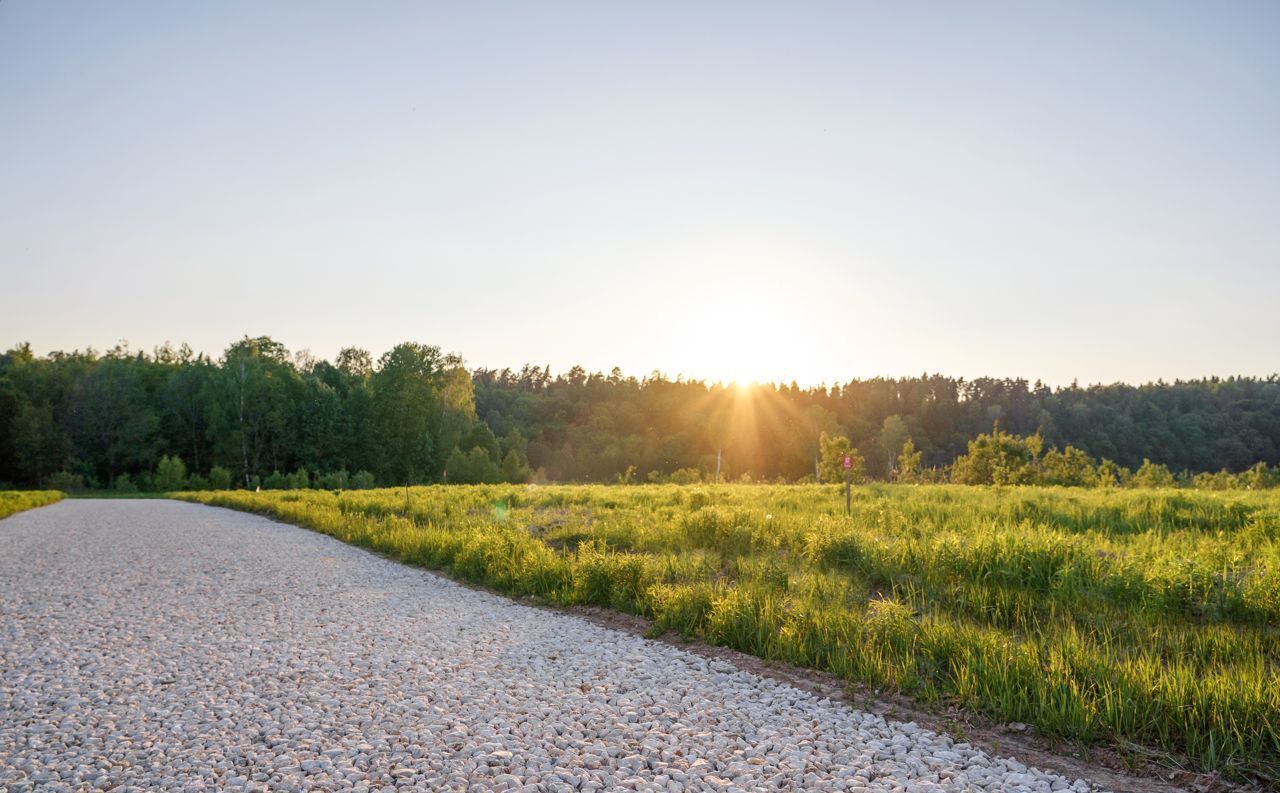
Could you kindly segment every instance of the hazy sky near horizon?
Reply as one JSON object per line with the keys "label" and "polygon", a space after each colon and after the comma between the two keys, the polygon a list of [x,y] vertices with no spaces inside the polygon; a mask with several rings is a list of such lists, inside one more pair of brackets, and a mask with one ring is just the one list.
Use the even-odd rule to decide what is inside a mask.
{"label": "hazy sky near horizon", "polygon": [[403,339],[434,343],[478,366],[550,366],[816,383],[879,375],[1021,376],[1057,384],[1280,372],[1280,3],[864,3],[62,3],[9,1],[0,8],[0,347],[29,340],[37,351],[185,342],[215,355],[240,336],[264,334],[327,359],[349,344],[381,352]]}

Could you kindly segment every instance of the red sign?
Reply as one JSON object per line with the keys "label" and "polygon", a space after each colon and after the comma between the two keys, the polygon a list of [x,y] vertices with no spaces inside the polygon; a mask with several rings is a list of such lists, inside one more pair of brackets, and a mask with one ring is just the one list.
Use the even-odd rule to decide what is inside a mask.
{"label": "red sign", "polygon": [[845,454],[842,459],[842,465],[844,469],[848,470],[852,469],[853,465],[853,459],[851,454]]}

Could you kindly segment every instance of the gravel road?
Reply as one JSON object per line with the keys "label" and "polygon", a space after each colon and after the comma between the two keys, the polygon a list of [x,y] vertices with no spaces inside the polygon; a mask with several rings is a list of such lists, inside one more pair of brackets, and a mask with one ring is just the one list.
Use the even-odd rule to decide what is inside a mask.
{"label": "gravel road", "polygon": [[0,520],[0,790],[445,790],[626,790],[1085,791],[1090,786],[994,758],[911,724],[893,723],[665,645],[466,588],[311,532],[246,514],[172,501],[73,500]]}

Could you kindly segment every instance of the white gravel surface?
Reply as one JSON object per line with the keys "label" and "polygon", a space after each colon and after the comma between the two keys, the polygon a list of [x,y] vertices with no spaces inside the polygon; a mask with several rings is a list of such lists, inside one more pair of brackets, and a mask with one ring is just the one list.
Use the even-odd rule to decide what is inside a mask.
{"label": "white gravel surface", "polygon": [[311,532],[245,514],[171,501],[67,501],[0,521],[0,790],[448,790],[913,790],[1084,791],[1090,786],[992,757],[911,724],[894,723],[665,645],[475,591]]}

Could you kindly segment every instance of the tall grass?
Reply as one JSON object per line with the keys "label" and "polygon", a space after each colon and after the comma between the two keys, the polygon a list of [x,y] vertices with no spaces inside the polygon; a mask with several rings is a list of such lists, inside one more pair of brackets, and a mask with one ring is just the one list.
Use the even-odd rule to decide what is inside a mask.
{"label": "tall grass", "polygon": [[1036,488],[870,486],[858,489],[849,517],[835,488],[819,486],[494,486],[332,492],[322,491],[185,493],[184,499],[263,513],[466,581],[560,605],[597,605],[649,617],[656,633],[671,630],[764,657],[829,671],[853,681],[894,688],[927,701],[958,704],[1003,720],[1029,722],[1046,734],[1087,742],[1133,742],[1180,755],[1200,769],[1276,781],[1280,774],[1280,492],[1094,491]]}
{"label": "tall grass", "polygon": [[64,498],[65,494],[55,490],[47,491],[0,491],[0,519],[15,513],[53,503]]}

